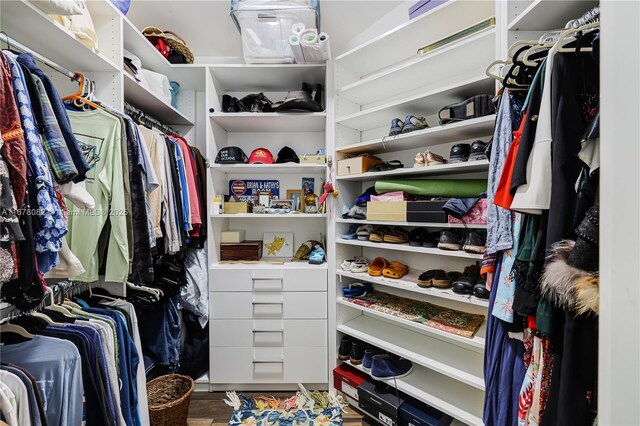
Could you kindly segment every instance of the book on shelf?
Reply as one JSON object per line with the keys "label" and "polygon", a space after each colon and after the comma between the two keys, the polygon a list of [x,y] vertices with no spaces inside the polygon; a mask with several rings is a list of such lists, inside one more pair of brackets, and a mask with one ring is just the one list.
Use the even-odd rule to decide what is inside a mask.
{"label": "book on shelf", "polygon": [[434,50],[445,46],[466,37],[470,36],[487,28],[495,26],[496,22],[495,17],[491,17],[460,31],[418,49],[417,55],[423,55],[433,51]]}

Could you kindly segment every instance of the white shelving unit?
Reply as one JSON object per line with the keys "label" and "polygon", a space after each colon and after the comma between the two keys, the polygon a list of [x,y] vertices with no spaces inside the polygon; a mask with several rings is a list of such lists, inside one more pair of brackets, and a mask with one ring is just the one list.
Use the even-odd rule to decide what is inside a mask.
{"label": "white shelving unit", "polygon": [[194,122],[178,110],[139,84],[135,79],[125,72],[123,73],[124,79],[124,97],[125,101],[142,110],[164,123],[175,125],[182,125],[193,126]]}
{"label": "white shelving unit", "polygon": [[[315,388],[327,388],[329,379],[328,360],[328,339],[316,339],[312,344],[308,341],[309,329],[320,336],[329,334],[329,309],[335,305],[335,287],[326,283],[334,280],[331,273],[333,261],[319,265],[292,261],[220,262],[220,233],[225,230],[245,229],[247,240],[262,240],[265,232],[293,232],[293,252],[307,240],[326,241],[327,254],[333,250],[328,234],[328,214],[211,214],[209,222],[209,278],[212,303],[210,309],[210,390],[238,389],[273,390],[294,388],[298,381],[309,383]],[[329,91],[332,84],[327,65],[206,64],[207,155],[211,163],[208,169],[208,196],[229,194],[229,182],[240,179],[279,180],[279,199],[286,199],[287,190],[302,190],[302,177],[314,178],[316,195],[320,195],[327,176],[327,164],[213,164],[219,149],[228,146],[241,147],[248,157],[255,148],[268,149],[275,158],[282,147],[290,146],[299,156],[315,153],[320,147],[332,151],[331,128],[327,124],[328,117],[332,116],[332,106],[320,113],[231,113],[221,112],[222,97],[226,94],[240,99],[250,93],[263,92],[272,102],[283,100],[289,90],[299,90],[303,81],[316,87],[320,83]],[[254,339],[267,327],[276,323],[281,324],[276,331],[285,336],[280,344],[266,348]],[[231,340],[225,343],[224,331],[230,327],[238,329],[232,342],[243,347],[230,349]],[[262,368],[273,367],[276,357],[281,373],[261,372]],[[227,312],[222,300],[233,301],[237,308]],[[313,362],[314,368],[310,370],[305,362]],[[262,313],[266,309],[271,309],[269,315]]]}
{"label": "white shelving unit", "polygon": [[[371,282],[377,290],[475,314],[487,315],[488,301],[469,296],[455,294],[451,289],[421,288],[416,285],[417,275],[428,269],[462,270],[466,265],[482,261],[483,255],[400,244],[340,239],[349,226],[363,224],[429,228],[432,232],[441,229],[485,229],[486,225],[451,225],[447,223],[415,223],[400,221],[371,221],[340,218],[343,206],[350,207],[357,196],[379,179],[487,178],[489,164],[487,160],[425,167],[412,167],[414,153],[430,149],[446,157],[451,145],[480,139],[488,140],[493,133],[494,115],[429,128],[393,137],[388,137],[388,123],[394,118],[403,118],[409,114],[427,117],[428,124],[438,123],[437,113],[444,106],[480,94],[495,94],[495,83],[484,74],[485,67],[496,58],[496,49],[502,37],[505,22],[499,17],[499,3],[492,1],[467,2],[452,0],[336,58],[336,159],[365,153],[379,155],[386,161],[398,158],[407,167],[384,172],[370,172],[336,177],[336,185],[341,194],[335,210],[336,243],[335,262],[339,266],[343,259],[355,256],[376,257],[402,261],[410,267],[409,273],[399,280],[336,270],[336,291],[340,296],[341,288],[355,282]],[[462,337],[352,303],[337,296],[334,355],[342,335],[349,335],[414,362],[414,371],[403,379],[385,381],[390,385],[454,417],[457,422],[473,425],[481,424],[484,392],[483,361],[486,327],[486,320],[472,338]],[[420,56],[416,55],[416,49],[495,16],[496,25]]]}

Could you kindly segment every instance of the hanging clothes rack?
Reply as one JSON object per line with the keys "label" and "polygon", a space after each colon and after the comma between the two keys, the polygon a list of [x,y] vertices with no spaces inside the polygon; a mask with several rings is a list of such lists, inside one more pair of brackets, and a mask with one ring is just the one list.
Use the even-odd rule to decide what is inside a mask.
{"label": "hanging clothes rack", "polygon": [[21,51],[25,53],[29,53],[33,55],[35,59],[74,81],[78,81],[78,76],[73,72],[63,67],[34,51],[28,47],[10,37],[3,30],[0,34],[0,40],[5,42],[10,50],[14,48]]}
{"label": "hanging clothes rack", "polygon": [[150,116],[144,112],[130,104],[125,101],[124,107],[125,113],[138,122],[148,127],[155,128],[166,134],[170,134],[179,135],[179,132],[171,127],[164,124],[155,118]]}

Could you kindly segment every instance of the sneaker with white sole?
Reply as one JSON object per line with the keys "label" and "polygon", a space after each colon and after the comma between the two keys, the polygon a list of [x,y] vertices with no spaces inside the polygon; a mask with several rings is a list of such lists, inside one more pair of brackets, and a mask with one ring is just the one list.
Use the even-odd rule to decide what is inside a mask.
{"label": "sneaker with white sole", "polygon": [[402,133],[408,133],[413,131],[425,129],[429,127],[428,122],[427,124],[426,118],[422,117],[417,117],[413,115],[407,115],[405,119],[403,128],[402,129]]}
{"label": "sneaker with white sole", "polygon": [[356,257],[354,261],[350,264],[349,271],[355,273],[363,273],[368,272],[368,269],[370,265],[370,263],[368,259],[364,257]]}
{"label": "sneaker with white sole", "polygon": [[402,120],[398,118],[396,118],[391,121],[391,125],[390,129],[389,136],[395,136],[400,134],[404,132],[403,131],[404,124]]}

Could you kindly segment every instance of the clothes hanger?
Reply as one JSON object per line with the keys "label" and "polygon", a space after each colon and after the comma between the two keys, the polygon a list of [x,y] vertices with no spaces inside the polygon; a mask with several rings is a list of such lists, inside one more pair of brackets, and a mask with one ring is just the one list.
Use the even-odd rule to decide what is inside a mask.
{"label": "clothes hanger", "polygon": [[85,92],[86,82],[84,75],[80,73],[77,73],[73,76],[79,78],[79,87],[77,92],[71,95],[62,98],[63,101],[72,101],[75,106],[82,107],[87,105],[96,109],[101,108],[96,104],[90,101],[83,96]]}
{"label": "clothes hanger", "polygon": [[513,62],[506,60],[508,61],[502,60],[496,60],[489,64],[485,71],[485,74],[489,77],[501,82],[503,81],[503,77],[500,74],[500,70],[497,75],[491,72],[493,68],[497,65],[501,65],[503,66],[499,69],[502,70],[504,66],[513,64],[511,63]]}
{"label": "clothes hanger", "polygon": [[33,312],[28,315],[30,316],[44,320],[47,324],[52,325],[59,326],[63,326],[63,324],[55,322],[50,317],[45,314],[41,312]]}
{"label": "clothes hanger", "polygon": [[[577,51],[575,47],[565,47],[565,40],[569,37],[575,34],[582,33],[586,30],[599,29],[600,25],[600,22],[593,22],[574,29],[574,28],[569,29],[561,34],[558,39],[557,43],[558,47],[556,51],[564,53]],[[591,52],[593,49],[590,47],[583,47],[585,48],[580,48],[580,52]]]}
{"label": "clothes hanger", "polygon": [[82,309],[82,307],[69,299],[65,299],[62,303],[64,305],[72,307],[78,309]]}
{"label": "clothes hanger", "polygon": [[33,339],[35,336],[22,327],[14,324],[2,324],[0,327],[0,333],[13,333],[27,339]]}
{"label": "clothes hanger", "polygon": [[57,312],[69,318],[75,318],[70,311],[65,308],[61,305],[53,305],[46,308],[52,311]]}

